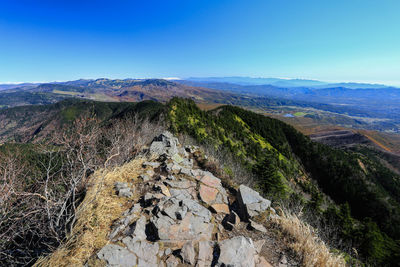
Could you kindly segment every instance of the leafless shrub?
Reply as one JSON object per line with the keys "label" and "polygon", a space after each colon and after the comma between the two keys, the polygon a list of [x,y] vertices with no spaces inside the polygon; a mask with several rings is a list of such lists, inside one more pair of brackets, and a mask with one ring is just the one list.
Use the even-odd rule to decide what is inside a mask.
{"label": "leafless shrub", "polygon": [[104,146],[106,148],[105,155],[107,159],[104,167],[120,165],[133,158],[133,156],[139,152],[143,147],[145,145],[151,142],[154,136],[161,134],[165,127],[162,122],[163,121],[150,122],[149,118],[140,118],[137,114],[130,118],[126,118],[115,120],[112,125],[103,130],[103,136],[106,143]]}
{"label": "leafless shrub", "polygon": [[[100,168],[107,168],[119,165],[133,158],[137,152],[157,134],[162,132],[164,125],[160,122],[152,123],[146,118],[135,117],[114,120],[111,125],[100,127],[100,122],[89,116],[83,116],[74,121],[73,125],[61,133],[52,137],[38,147],[36,152],[41,156],[38,166],[40,171],[32,172],[31,166],[24,166],[25,158],[17,153],[0,155],[0,265],[29,265],[40,253],[53,251],[65,238],[75,224],[77,213],[77,207],[84,196],[86,187],[90,174]],[[27,180],[31,181],[32,185],[23,184]]]}

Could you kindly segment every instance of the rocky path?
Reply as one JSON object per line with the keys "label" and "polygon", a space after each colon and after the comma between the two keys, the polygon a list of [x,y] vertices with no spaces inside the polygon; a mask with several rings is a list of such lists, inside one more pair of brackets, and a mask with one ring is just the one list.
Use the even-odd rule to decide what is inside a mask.
{"label": "rocky path", "polygon": [[97,254],[97,264],[111,266],[229,266],[277,266],[281,267],[292,266],[288,261],[286,256],[282,255],[282,250],[261,222],[271,216],[276,216],[270,201],[263,198],[255,191],[243,185],[238,188],[237,193],[224,188],[220,180],[211,173],[200,169],[195,166],[193,155],[196,151],[196,147],[181,147],[177,139],[167,131],[153,140],[142,168],[142,174],[132,179],[132,183],[123,183],[119,182],[115,184],[115,194],[129,202],[131,207],[124,212],[119,220],[115,222],[110,230],[109,241]]}

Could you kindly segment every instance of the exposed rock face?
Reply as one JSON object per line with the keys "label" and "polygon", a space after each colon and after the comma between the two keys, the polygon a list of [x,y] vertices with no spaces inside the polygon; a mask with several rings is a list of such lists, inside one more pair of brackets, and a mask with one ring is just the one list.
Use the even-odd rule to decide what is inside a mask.
{"label": "exposed rock face", "polygon": [[255,267],[255,262],[256,250],[252,240],[241,236],[240,236],[229,239],[220,242],[220,256],[218,260],[219,264],[227,266],[250,267]]}
{"label": "exposed rock face", "polygon": [[246,219],[246,220],[252,217],[257,215],[261,212],[263,212],[270,208],[271,202],[271,201],[265,199],[260,196],[259,193],[244,185],[240,185],[237,198],[240,206],[242,210],[240,210],[242,218]]}
{"label": "exposed rock face", "polygon": [[100,259],[102,259],[106,261],[108,266],[119,266],[128,267],[132,266],[132,263],[137,261],[135,260],[137,260],[136,256],[128,251],[127,249],[117,245],[109,244],[102,248],[97,254]]}
{"label": "exposed rock face", "polygon": [[[105,262],[107,266],[179,266],[183,265],[194,266],[268,266],[266,260],[259,254],[264,242],[240,235],[232,237],[228,232],[234,229],[241,223],[245,224],[251,233],[259,233],[267,230],[260,224],[250,220],[250,223],[241,222],[236,212],[245,214],[247,219],[269,209],[270,201],[266,200],[253,190],[245,186],[240,186],[237,199],[240,209],[235,212],[231,202],[234,201],[234,196],[228,194],[220,180],[211,173],[194,167],[191,155],[196,151],[196,147],[191,146],[185,150],[171,133],[166,132],[154,139],[149,149],[147,161],[142,164],[143,172],[136,180],[133,185],[126,183],[116,183],[115,187],[117,196],[126,198],[131,205],[114,224],[109,235],[110,243],[105,246],[97,253],[97,257]],[[134,199],[132,192],[142,192],[140,199]]]}

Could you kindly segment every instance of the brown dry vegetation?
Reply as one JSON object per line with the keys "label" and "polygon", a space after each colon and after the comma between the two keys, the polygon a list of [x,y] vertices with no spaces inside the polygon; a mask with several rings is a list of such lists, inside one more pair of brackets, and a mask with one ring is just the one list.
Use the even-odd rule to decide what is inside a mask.
{"label": "brown dry vegetation", "polygon": [[332,253],[327,245],[319,238],[318,233],[315,229],[301,220],[298,215],[297,215],[288,211],[283,212],[281,209],[280,216],[272,218],[272,223],[281,231],[281,240],[294,252],[298,255],[303,266],[309,267],[314,266],[320,267],[335,266],[347,266],[343,256]]}
{"label": "brown dry vegetation", "polygon": [[118,219],[126,208],[126,200],[117,196],[114,192],[114,186],[115,182],[133,182],[133,178],[137,177],[141,169],[142,159],[136,159],[120,167],[117,167],[109,171],[105,169],[100,170],[93,174],[90,181],[85,198],[78,208],[77,213],[77,221],[72,231],[67,237],[67,241],[53,253],[47,257],[39,259],[35,266],[82,266],[85,261],[108,242],[108,234],[113,222]]}

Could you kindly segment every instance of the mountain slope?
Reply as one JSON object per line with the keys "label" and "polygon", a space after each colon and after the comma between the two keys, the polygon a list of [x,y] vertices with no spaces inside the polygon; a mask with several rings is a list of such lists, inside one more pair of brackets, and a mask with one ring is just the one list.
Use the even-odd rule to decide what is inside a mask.
{"label": "mountain slope", "polygon": [[[330,197],[338,204],[348,203],[351,210],[351,215],[361,221],[356,222],[350,219],[346,223],[348,228],[343,230],[343,239],[353,239],[353,243],[359,243],[359,249],[367,256],[381,262],[395,261],[399,247],[388,235],[398,240],[400,234],[400,203],[398,198],[400,177],[377,162],[364,155],[333,149],[321,144],[315,143],[292,127],[282,122],[231,106],[220,107],[213,111],[205,112],[198,110],[194,103],[176,99],[170,102],[170,119],[176,132],[185,132],[202,142],[213,144],[217,148],[224,148],[230,151],[256,174],[257,179],[256,184],[264,192],[274,195],[278,194],[279,198],[289,195],[296,196],[299,189],[312,195],[309,203],[313,208],[313,212],[319,211],[324,206],[333,204],[323,198],[324,194]],[[321,210],[322,214],[335,217],[336,208],[330,208]],[[373,233],[377,235],[377,239],[364,239],[362,232],[367,236]],[[379,231],[368,218],[377,223],[383,232]],[[317,181],[318,187],[314,185],[312,181]]]}

